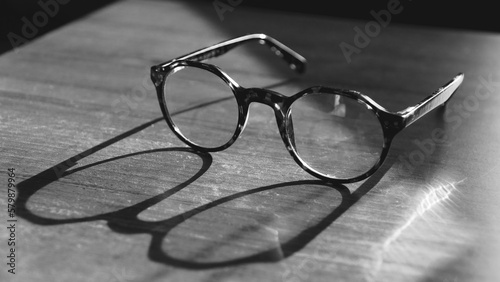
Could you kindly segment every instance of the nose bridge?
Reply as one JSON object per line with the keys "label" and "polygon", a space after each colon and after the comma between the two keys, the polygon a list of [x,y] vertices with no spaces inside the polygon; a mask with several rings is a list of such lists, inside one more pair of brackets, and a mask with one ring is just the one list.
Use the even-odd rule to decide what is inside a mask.
{"label": "nose bridge", "polygon": [[290,124],[288,129],[285,123],[286,111],[285,103],[287,96],[277,92],[268,89],[254,88],[249,88],[245,90],[245,100],[247,105],[253,102],[261,103],[270,106],[274,111],[276,120],[280,135],[288,148],[289,146],[286,140],[286,133],[287,129],[293,140],[293,126]]}
{"label": "nose bridge", "polygon": [[287,97],[282,94],[268,89],[254,88],[247,88],[246,91],[246,100],[247,104],[254,102],[261,103],[269,106],[275,110],[275,113],[279,113],[284,116],[283,108],[284,102]]}

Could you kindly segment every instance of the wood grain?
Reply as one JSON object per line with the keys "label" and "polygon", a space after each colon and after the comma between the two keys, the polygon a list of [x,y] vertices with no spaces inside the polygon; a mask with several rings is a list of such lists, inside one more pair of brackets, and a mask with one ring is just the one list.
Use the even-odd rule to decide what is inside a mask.
{"label": "wood grain", "polygon": [[[0,57],[0,169],[15,168],[17,173],[18,262],[16,275],[8,274],[4,262],[0,281],[498,281],[500,256],[499,217],[500,102],[499,98],[500,60],[496,54],[500,47],[499,34],[389,24],[348,63],[338,45],[343,41],[354,45],[355,27],[365,28],[365,22],[253,9],[241,4],[220,21],[211,3],[195,4],[182,1],[120,1]],[[288,95],[315,84],[362,91],[390,110],[400,110],[417,103],[460,72],[465,72],[465,81],[445,110],[433,112],[406,129],[395,140],[387,161],[379,171],[366,181],[347,185],[328,185],[307,174],[291,159],[278,134],[273,113],[265,105],[252,105],[247,129],[230,149],[209,155],[192,151],[176,138],[163,120],[149,75],[149,66],[223,40],[252,32],[266,32],[308,58],[308,73],[298,77],[266,50],[257,45],[239,48],[213,61],[244,86],[267,87]],[[1,255],[6,257],[8,232],[3,227]],[[7,195],[2,193],[2,221],[6,224]],[[1,185],[6,188],[7,174],[1,173]],[[436,139],[437,130],[446,137]]]}

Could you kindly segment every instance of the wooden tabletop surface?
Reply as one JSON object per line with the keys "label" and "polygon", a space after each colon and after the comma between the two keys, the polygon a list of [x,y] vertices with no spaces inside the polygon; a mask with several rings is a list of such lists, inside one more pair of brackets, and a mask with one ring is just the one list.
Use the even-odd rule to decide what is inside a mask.
{"label": "wooden tabletop surface", "polygon": [[[364,43],[355,33],[368,27],[368,22],[253,9],[242,3],[229,10],[217,11],[209,0],[204,4],[181,1],[119,1],[0,56],[0,151],[2,220],[0,281],[385,281],[500,281],[500,166],[500,35],[492,33],[428,28],[390,24],[372,28]],[[272,110],[263,104],[252,104],[248,124],[241,138],[225,151],[209,154],[192,151],[172,133],[162,116],[149,74],[150,66],[241,34],[263,32],[277,39],[309,59],[305,75],[296,75],[264,48],[256,44],[238,48],[210,62],[221,67],[243,86],[268,88],[289,95],[314,84],[353,89],[368,95],[392,112],[414,105],[462,71],[466,80],[444,110],[435,110],[406,129],[395,138],[386,163],[371,177],[355,184],[337,185],[324,183],[302,170],[289,155],[279,135]],[[339,46],[348,44],[356,49],[347,57]],[[9,178],[18,186],[8,193]],[[12,199],[16,199],[14,213],[8,213]]]}

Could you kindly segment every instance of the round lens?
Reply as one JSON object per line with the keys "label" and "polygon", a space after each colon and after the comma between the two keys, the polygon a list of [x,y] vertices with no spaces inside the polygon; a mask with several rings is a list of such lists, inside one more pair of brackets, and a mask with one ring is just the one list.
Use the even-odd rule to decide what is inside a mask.
{"label": "round lens", "polygon": [[315,171],[327,177],[338,179],[348,179],[357,177],[367,172],[379,161],[384,143],[384,134],[380,123],[374,112],[370,110],[366,104],[345,96],[323,93],[311,93],[303,96],[292,104],[291,113],[293,132],[293,136],[290,136],[291,142],[302,161]]}
{"label": "round lens", "polygon": [[179,130],[183,136],[191,142],[201,147],[208,148],[214,148],[222,146],[231,140],[238,124],[238,105],[234,95],[231,89],[220,77],[209,71],[200,68],[192,67],[178,67],[168,76],[164,87],[165,103],[168,111],[174,124]]}

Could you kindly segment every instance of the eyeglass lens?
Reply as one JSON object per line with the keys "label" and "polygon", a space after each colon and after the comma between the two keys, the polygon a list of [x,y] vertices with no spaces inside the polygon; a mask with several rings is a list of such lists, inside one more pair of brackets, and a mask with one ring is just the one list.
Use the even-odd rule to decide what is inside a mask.
{"label": "eyeglass lens", "polygon": [[209,148],[215,148],[226,144],[232,137],[237,127],[238,121],[238,105],[233,93],[227,84],[220,78],[216,75],[206,70],[194,67],[177,67],[167,78],[164,91],[166,106],[173,122],[178,128],[184,137],[200,147]]}
{"label": "eyeglass lens", "polygon": [[349,97],[327,93],[309,93],[292,103],[291,112],[291,117],[293,124],[293,143],[299,157],[314,170],[331,178],[344,179],[357,177],[370,170],[379,160],[384,145],[384,136],[381,125],[376,116],[366,105]]}

